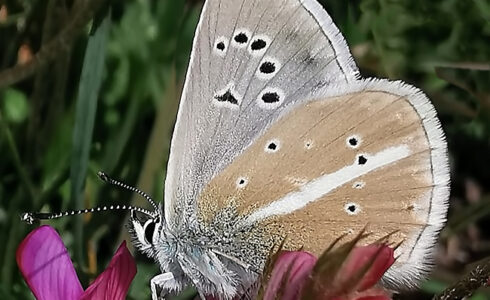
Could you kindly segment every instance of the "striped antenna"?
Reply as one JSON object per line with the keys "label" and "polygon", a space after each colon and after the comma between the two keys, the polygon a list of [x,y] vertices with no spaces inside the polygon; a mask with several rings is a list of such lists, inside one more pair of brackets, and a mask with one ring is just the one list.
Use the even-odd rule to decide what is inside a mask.
{"label": "striped antenna", "polygon": [[21,220],[26,222],[29,224],[33,224],[34,221],[43,220],[49,220],[63,217],[83,214],[97,212],[113,210],[123,210],[136,211],[147,215],[152,218],[158,213],[156,212],[151,212],[145,209],[128,205],[113,205],[109,206],[95,207],[90,209],[78,210],[73,210],[57,213],[25,213],[21,215]]}
{"label": "striped antenna", "polygon": [[130,191],[136,193],[146,199],[153,207],[156,212],[160,211],[159,210],[158,206],[150,196],[144,192],[134,187],[128,185],[122,182],[115,180],[108,176],[105,172],[99,170],[98,174],[99,178],[103,181],[108,183],[122,188]]}

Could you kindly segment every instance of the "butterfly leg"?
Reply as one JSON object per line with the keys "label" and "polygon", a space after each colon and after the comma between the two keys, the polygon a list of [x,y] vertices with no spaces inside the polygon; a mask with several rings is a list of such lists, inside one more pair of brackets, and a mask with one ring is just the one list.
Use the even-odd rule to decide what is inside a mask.
{"label": "butterfly leg", "polygon": [[150,282],[152,296],[152,300],[158,300],[159,298],[157,292],[157,287],[162,287],[167,281],[174,280],[174,276],[171,272],[167,272],[156,276],[151,279]]}

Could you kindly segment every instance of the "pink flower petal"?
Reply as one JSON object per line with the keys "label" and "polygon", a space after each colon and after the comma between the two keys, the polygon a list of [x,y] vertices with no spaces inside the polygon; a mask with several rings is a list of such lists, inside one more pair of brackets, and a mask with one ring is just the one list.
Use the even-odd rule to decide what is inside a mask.
{"label": "pink flower petal", "polygon": [[130,285],[136,273],[136,265],[132,256],[126,246],[126,242],[123,242],[118,249],[105,271],[99,275],[96,279],[83,294],[80,300],[114,300],[125,299],[127,293]]}
{"label": "pink flower petal", "polygon": [[[276,262],[265,292],[264,300],[270,300],[277,299],[277,294],[282,294],[281,300],[297,300],[301,290],[312,270],[317,260],[315,256],[307,252],[301,251],[283,251]],[[283,277],[289,275],[288,278],[283,279]]]}
{"label": "pink flower petal", "polygon": [[392,293],[379,286],[375,286],[375,287],[370,288],[361,292],[357,293],[353,296],[347,299],[352,300],[392,300]]}
{"label": "pink flower petal", "polygon": [[353,300],[392,300],[392,298],[388,296],[384,295],[379,295],[375,296],[368,296],[356,298]]}
{"label": "pink flower petal", "polygon": [[394,262],[394,249],[388,246],[382,245],[368,245],[370,246],[355,247],[340,270],[343,281],[349,279],[357,273],[360,270],[374,259],[374,261],[368,271],[364,275],[356,291],[363,291],[375,285]]}
{"label": "pink flower petal", "polygon": [[82,287],[79,281],[69,255],[60,237],[52,227],[48,226],[41,226],[30,233],[22,242],[18,248],[16,254],[17,263],[24,278],[33,293],[38,300],[75,300],[79,298],[83,291]]}

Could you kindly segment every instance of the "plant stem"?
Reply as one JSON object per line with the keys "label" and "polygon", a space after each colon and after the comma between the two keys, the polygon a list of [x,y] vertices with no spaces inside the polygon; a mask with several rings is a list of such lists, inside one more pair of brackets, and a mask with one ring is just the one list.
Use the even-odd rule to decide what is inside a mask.
{"label": "plant stem", "polygon": [[25,64],[15,66],[0,72],[0,89],[8,86],[25,79],[33,74],[42,66],[57,58],[60,53],[68,50],[74,41],[83,31],[86,25],[92,18],[105,1],[101,0],[88,0],[81,10],[72,11],[72,15],[69,19],[70,21],[58,35],[49,42],[43,45],[30,61]]}
{"label": "plant stem", "polygon": [[476,267],[467,275],[465,277],[449,287],[439,295],[434,296],[433,300],[455,300],[464,299],[472,296],[475,291],[481,287],[486,285],[489,280],[490,276],[490,259],[487,259],[485,263],[480,264]]}
{"label": "plant stem", "polygon": [[27,174],[27,173],[22,165],[18,149],[16,145],[12,134],[8,126],[5,122],[0,111],[0,124],[1,130],[4,134],[7,142],[8,147],[11,153],[15,168],[17,172],[22,183],[25,187],[28,192],[32,204],[37,203],[37,198],[34,186],[31,181]]}

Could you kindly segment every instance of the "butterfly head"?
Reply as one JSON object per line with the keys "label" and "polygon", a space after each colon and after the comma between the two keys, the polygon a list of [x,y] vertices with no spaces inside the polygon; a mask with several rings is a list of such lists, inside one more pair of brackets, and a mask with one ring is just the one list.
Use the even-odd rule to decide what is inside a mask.
{"label": "butterfly head", "polygon": [[[133,242],[138,250],[155,260],[164,274],[172,274],[172,279],[159,283],[159,287],[165,292],[177,292],[188,286],[194,286],[205,295],[219,295],[225,299],[231,299],[234,295],[247,293],[260,271],[258,266],[262,263],[260,255],[245,242],[250,233],[260,230],[254,226],[245,225],[237,221],[237,216],[230,212],[220,214],[217,218],[205,226],[199,222],[188,222],[183,225],[176,224],[166,221],[162,209],[150,217],[136,212],[131,213],[130,224]],[[262,245],[261,248],[268,249],[267,245]],[[259,240],[254,245],[258,246]]]}
{"label": "butterfly head", "polygon": [[150,216],[146,215],[140,216],[139,217],[137,211],[131,211],[130,224],[130,231],[133,237],[133,243],[136,247],[136,248],[150,257],[155,257],[156,253],[156,246],[159,240],[166,240],[161,236],[165,232],[163,215],[158,210],[154,215]]}

